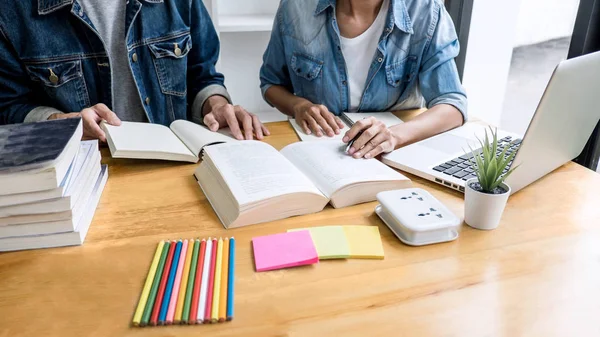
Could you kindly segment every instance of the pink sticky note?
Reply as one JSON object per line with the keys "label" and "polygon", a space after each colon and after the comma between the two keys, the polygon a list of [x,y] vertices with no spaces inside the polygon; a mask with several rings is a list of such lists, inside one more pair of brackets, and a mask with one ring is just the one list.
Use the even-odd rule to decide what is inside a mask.
{"label": "pink sticky note", "polygon": [[303,230],[253,238],[252,240],[254,253],[255,265],[257,272],[266,271],[298,266],[318,263],[318,255],[310,234],[308,230]]}

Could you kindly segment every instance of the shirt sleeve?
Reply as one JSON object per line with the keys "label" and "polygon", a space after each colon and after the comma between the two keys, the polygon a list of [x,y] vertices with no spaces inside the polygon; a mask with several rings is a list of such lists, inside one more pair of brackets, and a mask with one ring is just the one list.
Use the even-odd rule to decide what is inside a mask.
{"label": "shirt sleeve", "polygon": [[27,115],[33,110],[39,106],[33,102],[33,94],[29,86],[29,78],[14,49],[3,29],[2,23],[0,21],[0,125],[4,124],[21,123],[25,120]]}
{"label": "shirt sleeve", "polygon": [[231,102],[230,97],[224,85],[224,77],[222,73],[217,72],[215,67],[218,59],[220,46],[218,37],[211,19],[204,5],[202,0],[192,0],[191,14],[192,19],[190,31],[192,40],[193,47],[188,54],[188,72],[187,76],[189,115],[193,121],[202,121],[202,107],[207,98],[213,95],[221,95]]}
{"label": "shirt sleeve", "polygon": [[265,96],[266,91],[272,86],[275,85],[283,86],[293,93],[293,91],[285,57],[285,51],[281,33],[283,14],[282,6],[285,6],[285,1],[282,1],[276,14],[271,34],[270,40],[263,56],[263,63],[260,70],[260,82],[261,92],[265,101],[272,106],[270,102],[268,102]]}
{"label": "shirt sleeve", "polygon": [[419,73],[419,83],[422,94],[429,108],[439,104],[448,104],[457,108],[463,116],[463,123],[467,121],[467,99],[466,94],[460,80],[454,58],[458,55],[460,48],[454,25],[451,18],[441,3],[436,0],[434,8],[436,12],[431,27],[431,31],[427,33],[431,37],[424,53]]}
{"label": "shirt sleeve", "polygon": [[45,121],[52,115],[57,113],[61,113],[63,112],[59,110],[52,107],[42,106],[38,106],[32,110],[25,116],[24,123],[29,123],[36,122]]}

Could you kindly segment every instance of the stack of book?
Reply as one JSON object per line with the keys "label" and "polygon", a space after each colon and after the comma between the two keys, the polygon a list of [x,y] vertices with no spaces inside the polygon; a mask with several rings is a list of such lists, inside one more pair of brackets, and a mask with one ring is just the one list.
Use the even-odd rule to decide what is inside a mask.
{"label": "stack of book", "polygon": [[82,244],[85,238],[107,179],[107,166],[102,164],[97,141],[81,141],[83,129],[81,119],[64,119],[37,123],[0,126],[0,251],[6,251],[76,245]]}

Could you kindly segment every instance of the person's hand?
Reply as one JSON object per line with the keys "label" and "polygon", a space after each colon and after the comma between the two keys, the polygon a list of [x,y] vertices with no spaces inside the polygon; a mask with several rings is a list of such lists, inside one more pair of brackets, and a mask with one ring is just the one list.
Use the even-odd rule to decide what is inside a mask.
{"label": "person's hand", "polygon": [[304,102],[294,107],[294,117],[296,121],[302,128],[305,133],[309,135],[313,133],[318,137],[322,136],[323,132],[330,137],[340,133],[340,131],[344,126],[343,122],[337,117],[328,111],[327,107],[323,105],[316,105],[309,102]]}
{"label": "person's hand", "polygon": [[114,112],[109,109],[105,104],[100,103],[91,107],[83,109],[81,112],[67,113],[56,113],[49,116],[48,120],[68,118],[74,118],[81,117],[83,125],[83,139],[98,139],[103,142],[106,142],[106,136],[104,131],[100,128],[99,124],[104,120],[110,125],[119,126],[121,121]]}
{"label": "person's hand", "polygon": [[262,140],[265,135],[270,135],[269,130],[262,124],[257,116],[247,111],[239,105],[232,105],[223,99],[223,103],[214,105],[212,106],[212,110],[204,116],[203,122],[213,132],[225,127],[229,127],[232,135],[239,140],[252,140],[255,133],[257,140]]}
{"label": "person's hand", "polygon": [[343,138],[343,142],[347,143],[353,139],[360,133],[363,132],[354,142],[348,152],[351,155],[355,158],[361,158],[363,157],[367,159],[372,158],[382,153],[385,153],[393,151],[399,143],[398,137],[382,122],[373,117],[369,117],[358,121],[347,131]]}

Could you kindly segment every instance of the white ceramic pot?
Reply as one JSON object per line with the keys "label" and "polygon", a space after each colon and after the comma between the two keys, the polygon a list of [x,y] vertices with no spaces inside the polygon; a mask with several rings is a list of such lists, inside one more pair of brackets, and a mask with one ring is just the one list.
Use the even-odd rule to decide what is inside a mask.
{"label": "white ceramic pot", "polygon": [[465,188],[465,223],[474,228],[484,230],[491,230],[497,228],[511,191],[509,186],[503,183],[500,186],[508,192],[501,194],[488,194],[477,191],[470,187],[470,182],[476,182],[477,178],[473,178],[466,181]]}

